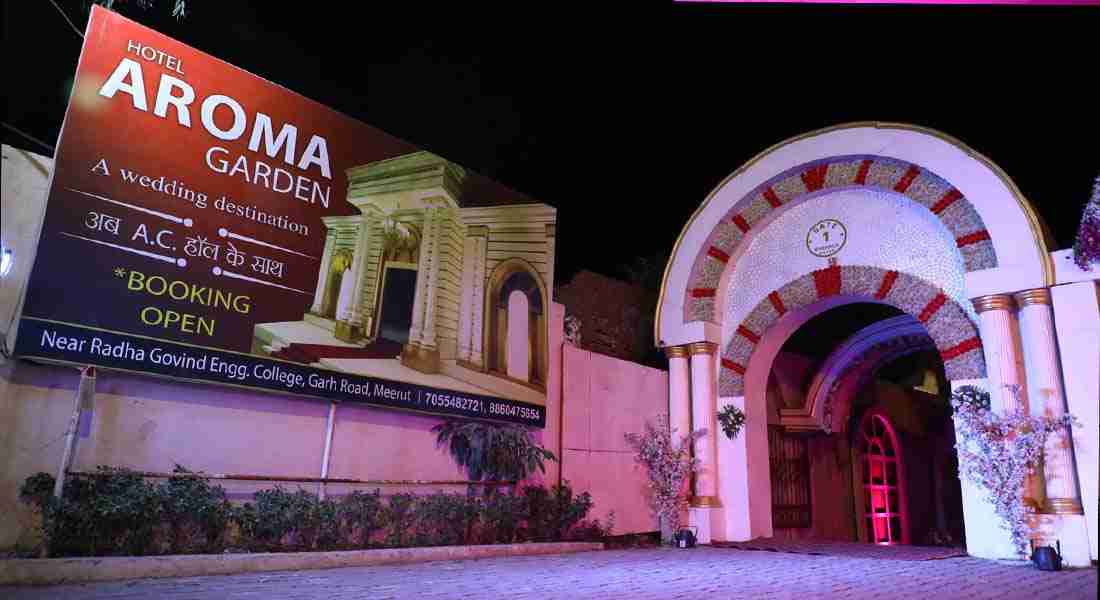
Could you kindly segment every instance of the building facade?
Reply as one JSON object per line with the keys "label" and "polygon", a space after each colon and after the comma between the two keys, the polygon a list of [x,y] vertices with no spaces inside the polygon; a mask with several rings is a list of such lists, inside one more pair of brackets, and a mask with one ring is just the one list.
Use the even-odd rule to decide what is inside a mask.
{"label": "building facade", "polygon": [[[854,510],[861,540],[885,543],[916,541],[909,517],[917,510],[904,482],[922,460],[906,459],[886,402],[859,404],[858,393],[883,368],[908,355],[931,354],[952,390],[969,383],[990,391],[994,411],[1011,411],[1022,405],[1033,414],[1075,414],[1082,426],[1053,435],[1045,450],[1043,475],[1027,492],[1039,508],[1035,518],[1041,542],[1059,541],[1069,565],[1086,565],[1097,557],[1097,418],[1100,323],[1096,272],[1081,271],[1061,252],[1052,252],[1036,211],[1002,169],[956,140],[934,131],[901,124],[855,123],[810,133],[772,146],[733,173],[710,194],[685,226],[666,270],[657,312],[655,337],[670,358],[670,411],[672,428],[715,430],[717,411],[730,404],[744,411],[747,422],[740,436],[705,435],[693,449],[702,466],[696,477],[688,516],[704,540],[744,540],[775,535],[787,504],[774,497],[780,448],[773,434],[848,435],[853,447]],[[892,312],[862,326],[812,369],[796,405],[775,402],[784,344],[816,317],[855,304],[886,306]],[[1017,556],[983,491],[964,479],[960,487],[967,551],[987,559]]]}

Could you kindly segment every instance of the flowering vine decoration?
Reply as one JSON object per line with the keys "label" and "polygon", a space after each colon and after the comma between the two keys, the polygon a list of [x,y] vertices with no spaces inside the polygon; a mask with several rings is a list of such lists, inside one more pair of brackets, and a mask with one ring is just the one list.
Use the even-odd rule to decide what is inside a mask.
{"label": "flowering vine decoration", "polygon": [[646,467],[648,474],[648,486],[651,491],[649,503],[654,515],[662,518],[673,532],[680,528],[680,513],[686,503],[686,486],[689,476],[699,468],[699,460],[690,456],[690,449],[694,442],[706,434],[706,430],[702,429],[682,435],[678,442],[674,441],[675,430],[664,425],[667,421],[662,417],[659,426],[647,420],[643,434],[629,433],[625,434],[626,441],[637,451],[636,461]]}
{"label": "flowering vine decoration", "polygon": [[[956,446],[958,450],[960,474],[986,490],[996,513],[1002,520],[1002,525],[1009,533],[1018,553],[1025,556],[1033,531],[1031,516],[1035,510],[1024,502],[1024,488],[1026,479],[1041,462],[1044,445],[1049,434],[1071,427],[1075,420],[1069,413],[1059,418],[1045,416],[1035,417],[1028,414],[1022,403],[1016,402],[1017,409],[1014,413],[999,414],[990,410],[990,393],[974,386],[962,386],[952,394],[951,404],[954,410],[957,431],[961,439]],[[1019,385],[1005,386],[1014,397],[1018,397]]]}
{"label": "flowering vine decoration", "polygon": [[728,439],[733,440],[739,433],[743,427],[745,422],[745,415],[743,411],[734,405],[730,404],[725,406],[718,412],[717,417],[724,433]]}
{"label": "flowering vine decoration", "polygon": [[573,315],[566,315],[564,319],[564,329],[565,327],[564,338],[565,342],[579,348],[581,345],[581,322],[579,318]]}
{"label": "flowering vine decoration", "polygon": [[1091,270],[1091,265],[1100,264],[1100,176],[1094,183],[1091,196],[1085,207],[1073,247],[1073,260],[1082,270]]}

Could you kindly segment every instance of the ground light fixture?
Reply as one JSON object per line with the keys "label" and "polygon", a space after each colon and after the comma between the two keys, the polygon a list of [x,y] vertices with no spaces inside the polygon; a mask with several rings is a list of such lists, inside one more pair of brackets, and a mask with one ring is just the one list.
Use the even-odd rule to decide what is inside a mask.
{"label": "ground light fixture", "polygon": [[0,258],[0,277],[6,277],[11,270],[14,263],[14,254],[12,250],[8,248],[2,248],[2,258]]}

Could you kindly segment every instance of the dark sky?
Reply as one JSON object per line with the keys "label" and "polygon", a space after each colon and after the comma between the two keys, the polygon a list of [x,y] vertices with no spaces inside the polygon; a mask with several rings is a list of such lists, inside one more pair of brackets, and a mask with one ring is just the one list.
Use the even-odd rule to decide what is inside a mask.
{"label": "dark sky", "polygon": [[[861,120],[902,121],[935,128],[961,140],[1003,167],[1051,225],[1058,247],[1069,247],[1093,179],[1100,174],[1100,82],[1098,75],[1100,8],[735,6],[627,2],[614,12],[593,13],[590,3],[517,3],[519,11],[482,13],[441,11],[434,3],[410,4],[411,12],[391,15],[372,2],[257,3],[189,0],[190,15],[178,23],[167,14],[172,0],[161,0],[149,11],[124,2],[119,12],[180,40],[488,176],[559,208],[558,283],[582,267],[614,275],[637,257],[666,254],[691,213],[718,182],[761,150],[790,136],[839,123]],[[52,144],[60,126],[81,42],[49,2],[3,2],[6,113],[3,121]],[[82,31],[87,18],[86,1],[58,2]],[[4,129],[4,142],[42,151]]]}

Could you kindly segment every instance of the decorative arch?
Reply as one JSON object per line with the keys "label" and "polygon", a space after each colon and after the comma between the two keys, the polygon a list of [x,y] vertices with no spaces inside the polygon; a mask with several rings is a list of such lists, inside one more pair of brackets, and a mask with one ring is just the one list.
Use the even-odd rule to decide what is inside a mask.
{"label": "decorative arch", "polygon": [[759,185],[734,204],[711,232],[695,257],[683,304],[685,321],[715,321],[715,299],[720,278],[729,260],[748,233],[771,213],[787,204],[807,200],[844,189],[865,188],[895,192],[922,206],[934,214],[951,233],[962,256],[966,272],[997,267],[998,262],[989,232],[981,216],[964,194],[940,176],[915,164],[882,156],[861,155],[857,156],[840,156],[808,162],[786,170]]}
{"label": "decorative arch", "polygon": [[780,424],[791,430],[833,432],[838,421],[834,416],[834,401],[841,388],[852,389],[860,387],[870,379],[881,366],[904,356],[935,349],[935,344],[922,324],[909,315],[900,315],[873,324],[861,329],[848,338],[828,355],[810,382],[803,408],[780,408]]}
{"label": "decorative arch", "polygon": [[512,258],[499,263],[490,274],[486,284],[484,321],[483,342],[486,370],[492,374],[507,377],[507,355],[506,336],[508,324],[508,296],[515,291],[519,291],[527,297],[530,314],[528,339],[530,344],[530,382],[521,382],[544,390],[547,380],[548,359],[546,355],[548,318],[547,309],[549,305],[546,286],[536,269],[528,262],[520,258]]}
{"label": "decorative arch", "polygon": [[1049,235],[1037,213],[1008,175],[989,159],[944,133],[911,124],[866,121],[842,124],[792,137],[765,149],[722,181],[697,208],[677,239],[663,277],[655,322],[655,339],[660,346],[681,345],[703,340],[716,341],[721,329],[722,276],[744,250],[742,242],[753,237],[790,206],[844,190],[873,189],[876,194],[896,194],[932,213],[953,237],[960,256],[968,297],[973,297],[1053,284],[1054,269],[1048,245]]}
{"label": "decorative arch", "polygon": [[718,391],[720,398],[744,395],[744,375],[752,353],[766,331],[786,313],[835,296],[857,296],[892,305],[916,318],[933,341],[943,360],[947,379],[952,380],[986,377],[986,369],[977,328],[961,305],[933,284],[907,273],[860,265],[844,266],[835,265],[804,275],[769,293],[738,326],[722,352]]}

